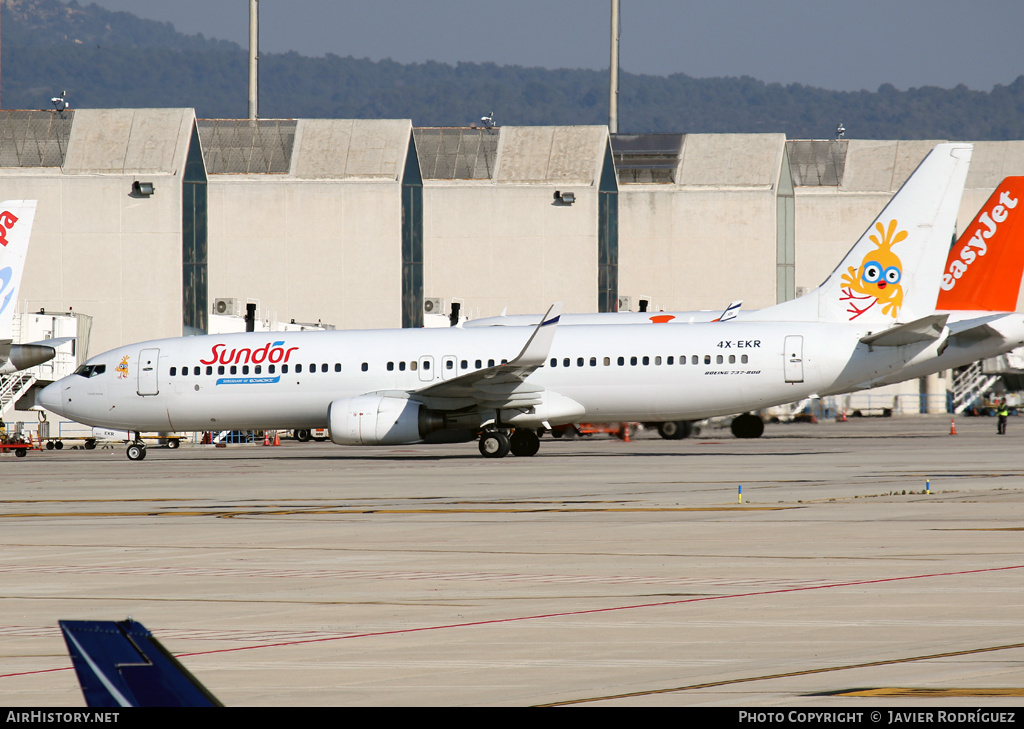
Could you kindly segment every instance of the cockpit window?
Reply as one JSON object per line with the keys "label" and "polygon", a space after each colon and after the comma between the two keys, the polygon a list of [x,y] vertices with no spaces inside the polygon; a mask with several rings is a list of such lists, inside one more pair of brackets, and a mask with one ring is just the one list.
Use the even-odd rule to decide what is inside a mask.
{"label": "cockpit window", "polygon": [[103,374],[106,369],[106,365],[102,364],[84,364],[75,371],[75,374],[87,378],[95,377]]}

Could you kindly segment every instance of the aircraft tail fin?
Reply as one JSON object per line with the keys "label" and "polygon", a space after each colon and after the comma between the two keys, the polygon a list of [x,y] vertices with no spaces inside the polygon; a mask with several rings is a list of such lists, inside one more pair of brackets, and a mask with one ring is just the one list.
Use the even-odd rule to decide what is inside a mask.
{"label": "aircraft tail fin", "polygon": [[36,206],[36,200],[9,200],[0,203],[0,340],[11,340],[13,332],[13,317],[25,262]]}
{"label": "aircraft tail fin", "polygon": [[886,326],[916,320],[934,313],[943,267],[953,234],[973,147],[965,143],[942,143],[929,153],[822,285],[803,297],[762,310],[758,318],[781,320],[812,320]]}
{"label": "aircraft tail fin", "polygon": [[939,288],[936,309],[944,311],[991,311],[1010,312],[1022,309],[1018,305],[1024,273],[1024,205],[1019,205],[1024,194],[1024,176],[1004,179],[950,250]]}
{"label": "aircraft tail fin", "polygon": [[124,621],[59,621],[86,702],[89,707],[118,707],[223,706],[181,663],[175,659],[145,627],[130,618]]}

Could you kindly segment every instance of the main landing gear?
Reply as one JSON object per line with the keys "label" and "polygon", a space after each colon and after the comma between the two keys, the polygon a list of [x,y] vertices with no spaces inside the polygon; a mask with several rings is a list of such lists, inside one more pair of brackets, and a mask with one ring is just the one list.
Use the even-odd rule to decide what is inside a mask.
{"label": "main landing gear", "polygon": [[137,433],[135,437],[135,440],[129,443],[126,450],[126,454],[129,460],[134,461],[140,461],[145,459],[147,451],[146,448],[146,444],[141,440],[141,436]]}
{"label": "main landing gear", "polygon": [[538,451],[540,446],[540,441],[535,429],[517,428],[512,431],[510,436],[501,430],[491,429],[483,431],[480,436],[479,447],[481,455],[488,458],[502,458],[509,454],[526,457],[535,455]]}
{"label": "main landing gear", "polygon": [[732,433],[735,437],[748,439],[761,437],[764,431],[764,422],[759,416],[753,413],[746,413],[735,417],[732,422],[730,427]]}

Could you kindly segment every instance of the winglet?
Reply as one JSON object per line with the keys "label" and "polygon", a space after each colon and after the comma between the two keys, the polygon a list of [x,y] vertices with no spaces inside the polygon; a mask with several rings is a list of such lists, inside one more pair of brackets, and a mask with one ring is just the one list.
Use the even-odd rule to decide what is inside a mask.
{"label": "winglet", "polygon": [[735,318],[742,305],[742,300],[738,300],[730,303],[719,317],[711,321],[714,322],[723,322],[731,320]]}
{"label": "winglet", "polygon": [[552,343],[563,306],[563,302],[558,302],[553,304],[542,318],[540,323],[536,327],[520,353],[507,364],[518,367],[534,367],[542,365],[546,359]]}
{"label": "winglet", "polygon": [[1019,204],[1024,193],[1024,176],[1004,179],[950,250],[942,276],[936,309],[946,311],[988,311],[1011,312],[1016,310],[1024,271],[1024,205]]}
{"label": "winglet", "polygon": [[13,317],[27,252],[36,206],[36,200],[9,200],[0,203],[0,340],[10,340],[13,335]]}
{"label": "winglet", "polygon": [[86,702],[89,707],[118,707],[223,706],[181,663],[175,659],[143,625],[130,619],[123,621],[59,621]]}

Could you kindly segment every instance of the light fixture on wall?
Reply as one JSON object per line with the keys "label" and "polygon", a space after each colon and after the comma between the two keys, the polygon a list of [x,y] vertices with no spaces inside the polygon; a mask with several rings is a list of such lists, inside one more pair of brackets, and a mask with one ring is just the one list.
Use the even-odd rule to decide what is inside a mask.
{"label": "light fixture on wall", "polygon": [[558,203],[565,205],[572,205],[575,201],[575,196],[573,192],[569,191],[556,191],[554,193],[554,200]]}
{"label": "light fixture on wall", "polygon": [[132,185],[132,195],[136,197],[148,197],[154,194],[155,188],[153,182],[142,182],[135,180]]}

